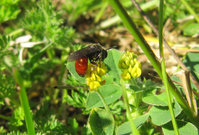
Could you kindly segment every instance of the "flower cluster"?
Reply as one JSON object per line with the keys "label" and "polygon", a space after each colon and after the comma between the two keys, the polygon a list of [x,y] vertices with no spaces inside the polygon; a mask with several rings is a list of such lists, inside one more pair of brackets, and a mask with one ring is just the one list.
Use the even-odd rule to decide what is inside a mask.
{"label": "flower cluster", "polygon": [[121,75],[124,80],[128,80],[132,78],[133,76],[133,78],[138,77],[141,75],[141,65],[139,61],[137,61],[137,56],[132,52],[127,51],[127,52],[122,55],[122,57],[119,62],[119,67],[122,71],[122,75]]}
{"label": "flower cluster", "polygon": [[104,83],[104,82],[101,77],[106,74],[107,70],[107,68],[104,63],[101,62],[95,65],[91,63],[88,64],[88,67],[86,75],[86,82],[89,87],[91,91],[94,90],[95,90]]}

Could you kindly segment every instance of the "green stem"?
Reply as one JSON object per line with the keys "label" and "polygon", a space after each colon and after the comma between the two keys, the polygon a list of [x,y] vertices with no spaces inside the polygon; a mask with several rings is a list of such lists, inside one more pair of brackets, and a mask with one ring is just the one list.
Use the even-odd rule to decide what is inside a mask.
{"label": "green stem", "polygon": [[165,61],[163,57],[162,60],[161,64],[163,73],[162,72],[163,76],[163,81],[164,83],[167,96],[168,105],[172,121],[173,127],[174,127],[175,135],[179,135],[178,125],[177,124],[174,113],[172,105],[171,95],[168,87],[168,80],[166,72],[165,63]]}
{"label": "green stem", "polygon": [[10,120],[10,117],[6,116],[0,114],[0,117],[1,119]]}
{"label": "green stem", "polygon": [[[96,92],[100,98],[103,103],[104,106],[106,111],[110,114],[111,114],[114,119],[113,115],[105,101],[104,97],[102,95],[99,90],[96,90]],[[115,126],[115,122],[114,120],[114,124]]]}
{"label": "green stem", "polygon": [[197,14],[196,13],[187,2],[186,0],[181,0],[181,1],[184,5],[188,11],[190,13],[194,16],[196,21],[199,23],[199,18]]}
{"label": "green stem", "polygon": [[25,115],[25,119],[28,133],[30,135],[35,135],[34,122],[33,124],[32,116],[28,100],[25,88],[23,84],[23,81],[20,74],[18,70],[16,69],[14,72],[14,76],[17,83],[20,87],[19,96],[22,107]]}
{"label": "green stem", "polygon": [[161,65],[163,80],[165,86],[166,94],[167,92],[167,97],[168,105],[170,113],[172,120],[172,122],[174,129],[176,135],[179,135],[179,132],[177,124],[174,113],[172,105],[172,102],[170,92],[168,86],[168,80],[166,72],[166,69],[164,55],[163,40],[162,32],[163,30],[163,8],[164,0],[160,0],[159,13],[159,44],[160,56],[162,59]]}
{"label": "green stem", "polygon": [[162,42],[163,38],[162,34],[163,28],[163,0],[160,0],[159,13],[159,44],[160,58],[164,58],[163,46]]}
{"label": "green stem", "polygon": [[[139,31],[136,27],[132,20],[125,10],[122,6],[120,2],[117,0],[109,0],[110,3],[122,20],[125,25],[133,36],[136,41],[140,46],[141,48],[144,52],[147,57],[150,61],[153,66],[160,77],[163,78],[162,75],[161,67],[160,63],[156,57],[152,50],[144,39],[140,32]],[[179,103],[187,115],[194,124],[199,128],[199,122],[198,124],[199,118],[195,116],[193,111],[191,110],[186,101],[177,89],[169,77],[168,75],[168,86],[178,103]]]}
{"label": "green stem", "polygon": [[137,131],[136,125],[135,125],[131,116],[130,110],[129,103],[126,90],[125,85],[125,84],[124,80],[121,79],[120,83],[121,83],[123,94],[123,98],[125,106],[126,107],[127,117],[130,122],[133,133],[133,134],[138,135],[140,135],[138,129]]}
{"label": "green stem", "polygon": [[100,19],[104,13],[104,12],[108,5],[108,2],[106,1],[104,1],[99,12],[98,13],[95,17],[94,22],[97,23]]}
{"label": "green stem", "polygon": [[105,100],[99,91],[100,90],[96,90],[96,92],[100,98],[103,103],[104,106],[106,110],[107,111],[112,114],[108,106],[105,102]]}
{"label": "green stem", "polygon": [[9,36],[13,36],[23,32],[24,30],[25,29],[22,28],[18,29],[10,33]]}

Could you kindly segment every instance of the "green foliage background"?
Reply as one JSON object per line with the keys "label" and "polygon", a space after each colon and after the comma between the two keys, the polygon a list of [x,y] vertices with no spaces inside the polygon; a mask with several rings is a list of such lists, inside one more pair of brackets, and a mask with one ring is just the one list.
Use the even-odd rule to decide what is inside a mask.
{"label": "green foliage background", "polygon": [[[34,126],[37,134],[89,134],[102,132],[105,134],[131,134],[130,123],[126,121],[124,114],[124,104],[121,99],[122,93],[121,88],[119,85],[121,72],[117,66],[121,52],[113,49],[108,51],[109,55],[105,62],[109,70],[105,78],[107,85],[103,86],[99,89],[114,116],[102,109],[103,105],[96,93],[89,93],[85,84],[85,79],[77,75],[74,69],[74,63],[67,63],[67,56],[72,51],[77,50],[84,45],[80,44],[85,36],[85,33],[76,29],[81,18],[91,18],[92,22],[87,21],[93,25],[92,29],[85,31],[92,34],[100,29],[111,28],[110,26],[121,27],[121,20],[117,18],[113,11],[109,11],[108,1],[102,0],[66,0],[60,3],[60,1],[41,0],[37,1],[33,0],[28,1],[22,0],[1,0],[0,3],[0,91],[0,134],[7,134],[11,135],[20,134],[27,134],[24,113],[20,104],[19,94],[20,88],[14,76],[16,69],[20,73],[29,101],[30,106],[33,116]],[[171,121],[164,93],[157,95],[157,91],[164,89],[161,85],[148,80],[138,78],[130,81],[130,85],[128,89],[128,95],[133,117],[135,118],[135,125],[140,128],[141,134],[159,134],[163,132],[169,134],[173,133],[170,121]],[[171,19],[173,26],[173,31],[178,31],[182,32],[182,36],[193,36],[198,34],[199,24],[191,19],[180,24],[179,21],[191,16],[180,2],[176,0],[166,0],[164,20]],[[176,115],[182,128],[181,132],[187,131],[186,134],[193,132],[193,134],[198,134],[197,128],[187,120],[178,104],[174,102]],[[151,29],[141,18],[141,17],[129,1],[125,0],[123,4],[134,18],[137,25],[145,30],[149,34],[153,33]],[[189,53],[185,59],[185,63],[193,72],[198,77],[197,59],[197,54]],[[138,1],[141,6],[147,12],[157,11],[157,0],[148,1]],[[195,12],[199,12],[199,6],[197,2],[193,0],[189,0]],[[54,88],[54,86],[61,86],[66,84],[70,87],[66,88]],[[150,15],[157,26],[157,16]],[[32,37],[29,39],[21,39],[24,35]],[[162,127],[163,131],[158,131],[157,126]],[[164,119],[160,119],[159,115],[165,115]],[[102,118],[106,119],[109,123],[101,121]],[[114,23],[109,22],[115,17]],[[98,126],[103,127],[102,129],[95,128]],[[94,122],[99,121],[99,125]],[[106,124],[109,126],[107,131]],[[190,127],[193,130],[188,131]],[[151,107],[150,111],[147,109]]]}

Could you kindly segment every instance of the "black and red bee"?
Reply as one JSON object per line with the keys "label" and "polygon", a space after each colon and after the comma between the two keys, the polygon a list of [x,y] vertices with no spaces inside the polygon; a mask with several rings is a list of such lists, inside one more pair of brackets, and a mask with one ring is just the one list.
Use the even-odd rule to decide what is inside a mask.
{"label": "black and red bee", "polygon": [[88,58],[92,64],[96,64],[96,61],[103,61],[107,56],[107,51],[101,46],[97,44],[93,44],[95,45],[90,45],[80,50],[74,52],[69,55],[68,60],[69,61],[74,61],[75,59],[75,67],[76,71],[80,76],[84,76],[87,70],[88,64]]}

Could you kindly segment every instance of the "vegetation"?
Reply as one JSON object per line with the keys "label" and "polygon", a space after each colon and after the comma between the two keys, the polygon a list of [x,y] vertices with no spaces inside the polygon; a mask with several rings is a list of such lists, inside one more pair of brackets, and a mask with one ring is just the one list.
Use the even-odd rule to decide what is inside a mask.
{"label": "vegetation", "polygon": [[[50,134],[54,135],[69,134],[75,135],[80,134],[86,135],[91,134],[98,135],[102,134],[109,135],[115,134],[120,135],[137,134],[135,135],[155,134],[163,134],[168,135],[175,134],[188,135],[186,134],[198,135],[199,122],[198,110],[199,74],[198,57],[199,16],[198,18],[199,4],[194,0],[137,0],[137,2],[128,0],[69,0],[61,1],[41,0],[37,1],[33,0],[0,0],[0,106],[0,134],[12,135],[19,134],[28,134],[32,135],[39,134]],[[90,45],[99,44],[107,49],[108,56],[102,62],[100,59],[94,60],[94,64],[88,61],[88,67],[84,76],[80,76],[76,71],[75,61],[66,61],[70,53]]]}

